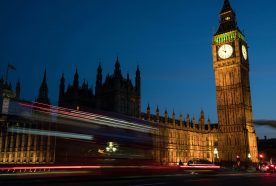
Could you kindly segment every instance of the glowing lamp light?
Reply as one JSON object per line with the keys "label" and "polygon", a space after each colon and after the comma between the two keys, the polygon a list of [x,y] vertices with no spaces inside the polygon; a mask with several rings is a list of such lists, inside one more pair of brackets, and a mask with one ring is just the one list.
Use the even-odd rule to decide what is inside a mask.
{"label": "glowing lamp light", "polygon": [[113,144],[115,143],[111,142],[106,143],[109,145],[106,147],[106,151],[109,152],[116,152],[117,151],[117,147],[116,146],[118,145],[114,144],[116,145]]}
{"label": "glowing lamp light", "polygon": [[250,160],[251,158],[251,154],[249,152],[248,157]]}
{"label": "glowing lamp light", "polygon": [[217,155],[218,153],[218,152],[217,148],[214,148],[214,154]]}

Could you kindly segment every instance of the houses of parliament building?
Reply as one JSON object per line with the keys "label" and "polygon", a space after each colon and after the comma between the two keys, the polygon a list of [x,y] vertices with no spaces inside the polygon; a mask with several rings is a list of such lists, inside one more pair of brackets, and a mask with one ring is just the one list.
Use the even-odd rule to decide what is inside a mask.
{"label": "houses of parliament building", "polygon": [[[103,82],[102,68],[100,63],[97,69],[95,90],[90,89],[86,80],[80,86],[78,71],[76,70],[72,84],[65,86],[65,78],[62,74],[59,85],[59,107],[80,111],[88,112],[108,113],[115,117],[126,118],[127,121],[142,123],[153,128],[150,132],[151,140],[150,148],[146,149],[143,145],[137,145],[135,151],[135,157],[142,156],[141,154],[159,164],[174,165],[180,161],[185,162],[195,158],[219,162],[236,162],[238,157],[241,162],[258,162],[258,154],[255,129],[254,130],[249,77],[249,68],[248,45],[245,37],[238,27],[235,14],[228,0],[224,0],[223,6],[220,12],[220,23],[217,31],[213,36],[212,48],[213,66],[215,77],[218,124],[212,124],[209,118],[207,119],[202,110],[198,119],[188,116],[176,116],[174,111],[170,117],[166,110],[163,116],[156,107],[153,111],[148,104],[146,113],[141,113],[141,79],[139,66],[136,70],[134,85],[129,76],[123,77],[121,72],[119,58],[116,59],[114,73],[106,76]],[[62,163],[72,151],[82,152],[82,149],[77,150],[77,142],[72,150],[64,147],[64,142],[58,142],[58,136],[29,134],[27,129],[24,133],[17,133],[18,129],[31,127],[51,131],[58,128],[49,121],[45,123],[32,121],[18,117],[9,117],[12,100],[20,100],[20,83],[17,84],[16,93],[13,93],[11,86],[2,79],[0,83],[1,102],[0,139],[0,164],[45,164]],[[31,115],[39,108],[39,104],[49,105],[47,79],[45,70],[38,96],[32,107]],[[102,156],[103,152],[99,146],[99,152],[94,153],[93,157],[98,153]],[[64,157],[60,158],[59,148],[63,150]],[[144,143],[133,140],[128,143]],[[106,130],[114,131],[118,129],[107,128]],[[24,102],[20,105],[29,105]],[[123,131],[127,133],[128,128]]]}

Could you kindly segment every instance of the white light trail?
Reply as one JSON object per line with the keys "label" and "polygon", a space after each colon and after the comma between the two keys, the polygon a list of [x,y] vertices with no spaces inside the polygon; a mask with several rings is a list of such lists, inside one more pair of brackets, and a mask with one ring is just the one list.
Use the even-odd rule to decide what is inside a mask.
{"label": "white light trail", "polygon": [[27,134],[37,135],[50,136],[59,137],[68,138],[77,139],[88,140],[92,140],[95,138],[91,135],[82,134],[74,133],[63,132],[55,131],[41,130],[37,129],[25,128],[12,127],[8,127],[8,132],[18,133]]}

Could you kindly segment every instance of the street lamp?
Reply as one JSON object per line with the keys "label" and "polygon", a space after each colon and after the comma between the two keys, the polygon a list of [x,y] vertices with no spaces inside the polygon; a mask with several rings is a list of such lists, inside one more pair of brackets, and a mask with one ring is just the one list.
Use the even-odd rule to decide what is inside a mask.
{"label": "street lamp", "polygon": [[218,157],[218,152],[217,148],[214,148],[214,163],[215,161]]}
{"label": "street lamp", "polygon": [[251,155],[252,154],[248,153],[248,162],[250,166],[251,164]]}
{"label": "street lamp", "polygon": [[117,144],[116,146],[113,142],[108,142],[107,144],[109,145],[106,147],[106,151],[109,152],[116,152],[117,150],[117,146],[116,148]]}

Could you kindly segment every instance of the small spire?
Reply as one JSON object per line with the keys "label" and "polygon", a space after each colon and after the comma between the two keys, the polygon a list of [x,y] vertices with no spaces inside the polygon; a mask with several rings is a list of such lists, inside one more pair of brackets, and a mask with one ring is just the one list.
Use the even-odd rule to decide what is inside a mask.
{"label": "small spire", "polygon": [[130,80],[129,73],[127,73],[127,81],[129,81]]}
{"label": "small spire", "polygon": [[44,104],[49,104],[50,102],[49,103],[48,93],[48,89],[46,75],[46,69],[45,67],[43,80],[42,82],[39,89],[39,96],[38,94],[37,102],[46,103]]}
{"label": "small spire", "polygon": [[168,113],[166,108],[165,110],[165,122],[167,125],[168,121]]}
{"label": "small spire", "polygon": [[20,81],[18,80],[16,84],[16,98],[19,98],[20,96]]}
{"label": "small spire", "polygon": [[119,57],[118,56],[116,57],[115,68],[120,68]]}
{"label": "small spire", "polygon": [[46,82],[46,68],[45,66],[44,73],[43,82]]}
{"label": "small spire", "polygon": [[100,61],[97,69],[98,72],[102,72],[101,62]]}
{"label": "small spire", "polygon": [[138,64],[137,67],[137,71],[140,71],[139,66]]}
{"label": "small spire", "polygon": [[186,119],[186,127],[190,128],[190,118],[189,114],[187,114]]}
{"label": "small spire", "polygon": [[211,122],[209,116],[208,117],[208,122],[207,120],[208,124],[208,130],[211,130]]}
{"label": "small spire", "polygon": [[151,120],[150,113],[150,107],[148,102],[147,111],[147,120],[150,121]]}
{"label": "small spire", "polygon": [[193,115],[192,120],[193,127],[195,130],[196,126],[196,120],[194,116]]}
{"label": "small spire", "polygon": [[182,113],[180,113],[179,118],[179,125],[182,129],[183,127],[183,117]]}
{"label": "small spire", "polygon": [[156,112],[159,112],[159,109],[157,104]]}
{"label": "small spire", "polygon": [[139,65],[137,65],[136,74],[137,78],[138,77],[140,76],[140,72]]}

